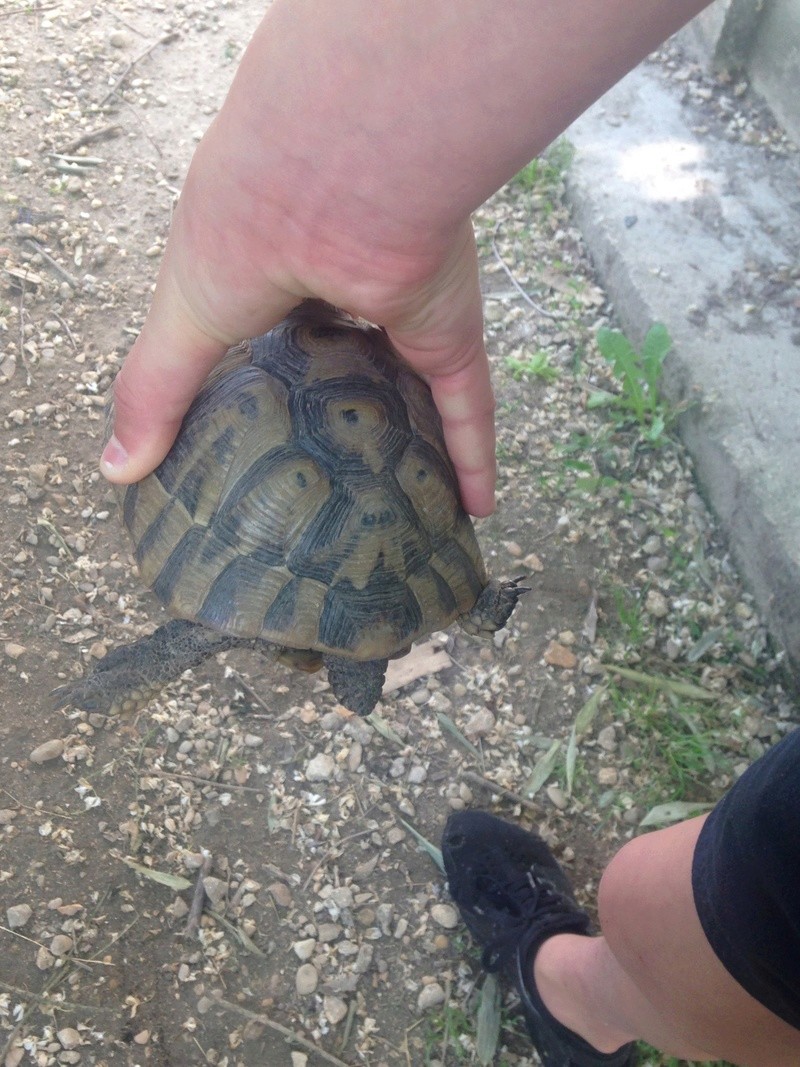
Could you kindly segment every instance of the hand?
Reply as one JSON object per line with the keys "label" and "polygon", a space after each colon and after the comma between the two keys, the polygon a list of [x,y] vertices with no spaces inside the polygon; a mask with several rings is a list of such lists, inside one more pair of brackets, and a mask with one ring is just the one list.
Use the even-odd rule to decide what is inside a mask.
{"label": "hand", "polygon": [[494,462],[493,402],[484,344],[476,256],[469,213],[557,135],[583,109],[707,0],[603,0],[462,0],[457,6],[430,0],[275,0],[253,38],[224,105],[195,154],[175,215],[148,318],[115,383],[116,426],[101,465],[110,481],[133,482],[153,469],[166,453],[200,384],[230,344],[274,326],[301,299],[314,295],[385,327],[396,347],[431,385],[467,511],[482,516],[493,510]]}

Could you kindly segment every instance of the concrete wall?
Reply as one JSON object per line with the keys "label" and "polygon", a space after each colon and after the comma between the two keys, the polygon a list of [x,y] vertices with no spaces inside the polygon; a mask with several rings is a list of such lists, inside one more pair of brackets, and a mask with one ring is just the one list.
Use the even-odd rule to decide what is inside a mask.
{"label": "concrete wall", "polygon": [[717,0],[687,26],[682,35],[683,41],[696,56],[713,67],[746,77],[756,91],[761,95],[791,138],[800,143],[800,0]]}
{"label": "concrete wall", "polygon": [[772,0],[765,6],[748,62],[748,71],[753,87],[764,96],[773,112],[795,142],[800,143],[800,0]]}

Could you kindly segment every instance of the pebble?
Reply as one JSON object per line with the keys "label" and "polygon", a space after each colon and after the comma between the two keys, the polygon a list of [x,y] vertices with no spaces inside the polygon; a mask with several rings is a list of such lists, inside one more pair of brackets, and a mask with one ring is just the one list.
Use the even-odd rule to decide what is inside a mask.
{"label": "pebble", "polygon": [[366,973],[371,965],[373,960],[374,952],[373,946],[365,943],[359,947],[356,957],[351,969],[354,975],[359,975]]}
{"label": "pebble", "polygon": [[44,946],[40,946],[36,955],[35,962],[38,969],[43,971],[49,969],[55,965],[55,958],[51,952]]}
{"label": "pebble", "polygon": [[536,573],[541,573],[544,569],[544,565],[539,556],[534,553],[531,553],[522,560],[522,565],[527,569]]}
{"label": "pebble", "polygon": [[331,779],[335,771],[335,762],[332,756],[326,753],[321,753],[311,759],[306,766],[305,774],[307,781],[311,782],[326,781]]}
{"label": "pebble", "polygon": [[50,944],[49,949],[53,956],[58,957],[66,955],[73,947],[73,941],[70,936],[63,934],[58,934],[53,937]]}
{"label": "pebble", "polygon": [[226,898],[227,892],[227,882],[221,879],[213,876],[208,876],[203,879],[203,888],[207,896],[213,905],[218,905]]}
{"label": "pebble", "polygon": [[308,1063],[308,1057],[305,1053],[297,1051],[291,1051],[291,1067],[307,1067]]}
{"label": "pebble", "polygon": [[109,36],[108,40],[110,45],[115,48],[125,48],[128,43],[128,38],[126,34],[118,30],[112,32]]}
{"label": "pebble", "polygon": [[435,904],[431,909],[431,915],[435,922],[446,929],[453,929],[457,927],[459,923],[459,916],[456,908],[448,904]]}
{"label": "pebble", "polygon": [[304,962],[309,960],[313,954],[317,944],[317,940],[313,938],[308,938],[294,942],[292,948],[297,957]]}
{"label": "pebble", "polygon": [[[453,705],[451,700],[446,696],[444,692],[437,691],[432,693],[428,706],[430,711],[434,713],[440,712],[447,713],[452,709]],[[497,631],[503,633],[507,635],[507,631]]]}
{"label": "pebble", "polygon": [[38,746],[31,752],[29,757],[32,762],[37,764],[41,764],[57,758],[61,756],[64,750],[64,743],[63,739],[52,739]]}
{"label": "pebble", "polygon": [[565,669],[572,669],[577,666],[577,656],[567,647],[555,641],[551,641],[547,647],[544,654],[544,659],[547,664]]}
{"label": "pebble", "polygon": [[317,987],[319,979],[318,972],[312,963],[303,963],[296,973],[296,990],[299,995],[304,996],[314,993]]}
{"label": "pebble", "polygon": [[665,618],[669,613],[669,605],[663,594],[656,590],[652,589],[648,591],[645,603],[645,609],[647,613],[656,618]]}
{"label": "pebble", "polygon": [[320,943],[329,943],[335,941],[341,933],[342,927],[335,923],[320,923],[317,929],[317,938]]}
{"label": "pebble", "polygon": [[10,905],[6,910],[7,923],[10,929],[14,929],[22,927],[29,921],[33,913],[31,907],[27,904]]}
{"label": "pebble", "polygon": [[58,1031],[56,1035],[60,1044],[66,1049],[73,1049],[82,1044],[82,1039],[80,1034],[75,1028],[67,1027]]}
{"label": "pebble", "polygon": [[348,1012],[347,1004],[342,998],[332,995],[326,995],[323,999],[323,1010],[326,1017],[331,1025],[336,1025],[344,1019]]}
{"label": "pebble", "polygon": [[417,999],[417,1009],[420,1011],[426,1011],[443,1003],[445,999],[445,992],[441,985],[436,981],[424,986],[420,992]]}
{"label": "pebble", "polygon": [[618,781],[618,772],[616,768],[612,767],[601,767],[598,772],[598,782],[600,785],[611,786],[616,785]]}
{"label": "pebble", "polygon": [[467,736],[473,738],[478,738],[486,736],[494,730],[496,723],[495,717],[488,709],[482,708],[475,712],[468,720],[464,727],[464,731]]}
{"label": "pebble", "polygon": [[15,642],[6,642],[4,646],[5,655],[12,660],[16,660],[26,653],[26,647]]}
{"label": "pebble", "polygon": [[562,789],[557,784],[552,784],[547,787],[546,792],[552,804],[559,810],[565,810],[568,803],[567,799]]}
{"label": "pebble", "polygon": [[276,882],[267,887],[276,904],[283,907],[291,906],[292,900],[291,892],[283,882]]}
{"label": "pebble", "polygon": [[616,732],[614,725],[607,725],[598,732],[597,739],[598,743],[605,751],[612,752],[617,749]]}

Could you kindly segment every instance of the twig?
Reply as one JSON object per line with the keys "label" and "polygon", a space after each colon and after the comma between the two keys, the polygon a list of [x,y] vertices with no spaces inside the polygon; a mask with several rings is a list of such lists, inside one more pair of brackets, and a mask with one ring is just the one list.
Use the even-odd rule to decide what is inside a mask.
{"label": "twig", "polygon": [[35,15],[58,8],[61,3],[54,3],[44,6],[37,6],[33,9],[28,5],[22,6],[16,9],[10,10],[0,11],[0,18],[8,17],[16,15],[26,15],[28,16]]}
{"label": "twig", "polygon": [[474,772],[464,771],[460,776],[464,781],[477,786],[483,789],[491,791],[510,799],[528,809],[540,815],[541,809],[539,805],[523,796],[484,777]]}
{"label": "twig", "polygon": [[147,47],[129,63],[114,85],[104,98],[99,102],[98,106],[103,107],[116,94],[132,71],[136,65],[149,55],[155,48],[161,45],[170,43],[179,37],[178,31],[170,31]]}
{"label": "twig", "polygon": [[32,238],[26,238],[24,243],[43,258],[72,288],[77,289],[81,288],[79,281],[59,264],[45,250],[39,242]]}
{"label": "twig", "polygon": [[117,1009],[106,1006],[85,1004],[78,1002],[63,1000],[53,1000],[47,993],[39,994],[23,989],[0,980],[0,989],[26,1000],[32,1001],[52,1009],[67,1010],[108,1011]]}
{"label": "twig", "polygon": [[113,136],[118,132],[122,133],[122,127],[116,122],[94,130],[86,132],[67,144],[60,148],[59,154],[65,155],[69,155],[75,152],[80,148],[95,141],[104,139]]}
{"label": "twig", "polygon": [[215,1005],[238,1014],[245,1018],[258,1023],[282,1035],[287,1041],[298,1045],[323,1061],[336,1067],[350,1067],[343,1060],[323,1050],[294,1031],[274,1021],[264,1014],[254,1012],[240,1005],[217,996],[213,1001]]}
{"label": "twig", "polygon": [[57,312],[53,312],[53,314],[56,319],[63,327],[76,354],[78,354],[79,350],[76,342],[69,326],[65,319]]}
{"label": "twig", "polygon": [[203,850],[203,860],[199,870],[184,932],[184,937],[190,937],[197,932],[201,919],[205,901],[204,879],[210,872],[213,860],[212,854],[206,850]]}
{"label": "twig", "polygon": [[151,768],[146,771],[145,776],[152,774],[178,780],[188,780],[229,791],[237,791],[259,793],[263,794],[268,792],[267,788],[252,787],[218,780],[210,779],[184,772],[171,772],[157,768]]}
{"label": "twig", "polygon": [[30,386],[32,379],[30,368],[27,361],[24,345],[25,341],[24,327],[25,311],[24,303],[25,291],[25,285],[23,281],[20,288],[18,315],[19,335],[18,342],[20,359],[26,372],[26,384]]}
{"label": "twig", "polygon": [[357,1008],[357,1003],[356,999],[351,999],[348,1008],[348,1013],[342,1035],[339,1041],[338,1047],[343,1052],[349,1041]]}
{"label": "twig", "polygon": [[140,30],[135,26],[124,19],[117,13],[113,11],[108,12],[121,24],[132,31],[134,33],[141,37],[147,37],[146,33]]}
{"label": "twig", "polygon": [[259,695],[254,689],[243,677],[240,673],[233,668],[228,666],[226,669],[230,677],[233,677],[240,686],[245,690],[252,700],[266,711],[270,713],[270,718],[275,719],[274,709],[271,709],[268,705]]}
{"label": "twig", "polygon": [[0,790],[13,800],[16,806],[29,810],[34,811],[38,814],[42,814],[59,818],[74,820],[75,816],[61,812],[56,812],[26,804],[14,796],[9,790],[4,787],[0,786]]}
{"label": "twig", "polygon": [[558,319],[559,316],[549,311],[533,301],[526,291],[522,287],[515,277],[499,251],[496,241],[496,235],[500,226],[499,221],[492,237],[492,249],[497,261],[517,291],[530,306],[539,314],[552,319]]}

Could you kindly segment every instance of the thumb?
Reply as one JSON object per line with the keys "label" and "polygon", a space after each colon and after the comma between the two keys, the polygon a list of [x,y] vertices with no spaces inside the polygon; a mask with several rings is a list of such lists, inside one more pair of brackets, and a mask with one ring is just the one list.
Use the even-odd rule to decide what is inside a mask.
{"label": "thumb", "polygon": [[[221,360],[229,346],[242,338],[213,336],[199,327],[178,290],[165,263],[148,316],[113,385],[114,426],[100,461],[101,472],[110,482],[126,484],[143,478],[161,462],[174,442],[186,411],[213,367]],[[275,302],[275,307],[263,314],[265,330],[280,321],[293,305],[285,296]]]}

